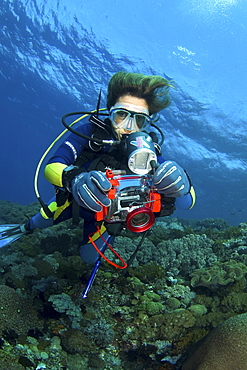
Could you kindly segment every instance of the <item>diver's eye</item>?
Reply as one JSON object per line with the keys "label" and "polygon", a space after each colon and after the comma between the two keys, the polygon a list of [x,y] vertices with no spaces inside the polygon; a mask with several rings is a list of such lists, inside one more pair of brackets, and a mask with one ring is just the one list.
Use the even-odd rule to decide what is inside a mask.
{"label": "diver's eye", "polygon": [[146,119],[147,118],[143,115],[136,114],[135,116],[136,122],[139,128],[142,128],[140,127],[144,126]]}
{"label": "diver's eye", "polygon": [[128,115],[128,113],[124,111],[117,111],[116,114],[116,119],[119,120],[123,121]]}

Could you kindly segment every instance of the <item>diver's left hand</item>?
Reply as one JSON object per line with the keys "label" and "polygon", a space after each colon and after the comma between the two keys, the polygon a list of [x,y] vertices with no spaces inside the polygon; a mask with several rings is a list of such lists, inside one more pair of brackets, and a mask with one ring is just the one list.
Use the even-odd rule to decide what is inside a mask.
{"label": "diver's left hand", "polygon": [[158,191],[168,197],[180,197],[188,193],[190,189],[190,183],[187,175],[183,169],[174,161],[166,161],[160,165],[155,172],[153,177],[154,185]]}

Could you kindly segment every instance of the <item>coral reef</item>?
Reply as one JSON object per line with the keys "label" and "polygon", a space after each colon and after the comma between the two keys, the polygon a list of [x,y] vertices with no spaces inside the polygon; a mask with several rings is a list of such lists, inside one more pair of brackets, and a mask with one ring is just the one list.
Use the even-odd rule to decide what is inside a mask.
{"label": "coral reef", "polygon": [[56,311],[60,313],[66,313],[66,314],[71,321],[71,325],[73,329],[81,327],[80,326],[80,321],[82,320],[82,316],[80,308],[75,305],[69,295],[65,293],[61,293],[63,294],[57,294],[50,295],[48,301],[52,302],[52,304]]}
{"label": "coral reef", "polygon": [[233,260],[223,262],[216,262],[210,267],[203,268],[195,270],[191,275],[192,276],[191,283],[192,287],[202,286],[212,288],[218,288],[219,285],[226,285],[233,282],[238,281],[245,277],[247,273],[247,266],[240,262]]}
{"label": "coral reef", "polygon": [[182,370],[191,370],[195,369],[212,370],[210,369],[219,370],[233,370],[231,369],[245,370],[247,362],[247,313],[235,316],[225,321],[211,332],[201,343],[198,349],[191,354],[182,366]]}
{"label": "coral reef", "polygon": [[3,331],[7,337],[7,332],[16,333],[17,336],[23,334],[27,334],[30,329],[43,329],[43,323],[41,319],[40,319],[31,299],[22,295],[14,289],[8,286],[4,285],[0,285],[0,331],[3,335]]}
{"label": "coral reef", "polygon": [[[35,232],[0,250],[0,368],[21,369],[77,370],[98,369],[120,370],[179,369],[190,346],[214,330],[222,322],[247,311],[247,289],[246,284],[247,262],[247,223],[232,228],[223,220],[217,219],[195,220],[185,220],[169,217],[157,221],[148,233],[131,266],[126,271],[119,271],[105,262],[101,264],[92,288],[85,300],[80,297],[93,267],[86,265],[80,260],[81,225],[75,227],[68,221],[46,230]],[[1,223],[17,223],[25,221],[26,216],[36,212],[38,205],[22,206],[3,201],[0,210]],[[130,258],[141,239],[141,235],[124,230],[116,239],[114,247],[126,261]],[[114,255],[108,249],[107,256],[114,261]]]}
{"label": "coral reef", "polygon": [[203,267],[208,266],[213,262],[217,260],[217,257],[213,250],[213,241],[204,235],[206,234],[200,235],[191,234],[182,237],[178,239],[169,240],[160,242],[155,249],[158,249],[160,257],[160,263],[174,276],[179,275],[186,275],[192,272],[194,269]]}

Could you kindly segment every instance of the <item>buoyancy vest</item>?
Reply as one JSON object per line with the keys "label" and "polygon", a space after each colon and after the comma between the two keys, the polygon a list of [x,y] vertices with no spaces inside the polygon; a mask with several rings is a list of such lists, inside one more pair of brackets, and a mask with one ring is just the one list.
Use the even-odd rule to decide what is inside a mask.
{"label": "buoyancy vest", "polygon": [[[125,149],[123,144],[119,144],[118,146],[102,145],[95,144],[89,142],[82,152],[78,157],[74,165],[78,166],[86,171],[96,170],[104,172],[107,169],[125,170],[127,174],[132,172],[127,167],[127,157]],[[103,127],[99,125],[94,125],[91,137],[96,138],[102,140],[110,140],[115,135],[112,131],[110,120],[108,118],[104,120],[105,125]]]}
{"label": "buoyancy vest", "polygon": [[[127,165],[128,161],[125,147],[124,142],[120,143],[117,147],[115,146],[104,145],[100,146],[98,144],[89,142],[77,159],[75,165],[88,171],[94,170],[103,171],[103,173],[106,169],[119,170],[125,170],[126,174],[132,174]],[[114,135],[109,118],[104,120],[103,125],[98,124],[94,124],[92,133],[90,137],[96,138],[102,140],[108,140],[115,136]],[[158,141],[157,135],[153,132],[149,133],[155,143]],[[155,148],[156,150],[156,154],[160,155],[158,144]]]}
{"label": "buoyancy vest", "polygon": [[[79,167],[81,169],[77,172],[88,172],[92,170],[102,171],[103,173],[106,169],[119,170],[124,170],[128,174],[133,174],[129,169],[127,164],[128,160],[125,148],[124,143],[117,146],[104,145],[100,146],[98,144],[94,145],[88,143],[76,160],[74,165]],[[112,131],[110,120],[107,118],[104,122],[105,124],[103,128],[101,125],[93,125],[93,128],[91,136],[102,140],[107,140],[111,139],[114,135]],[[162,195],[162,209],[159,216],[169,216],[174,212],[175,208],[175,198],[167,198]],[[67,194],[67,192],[62,191],[62,195],[59,191],[57,195],[57,200],[60,205],[63,204],[68,197],[71,199],[71,193]],[[153,139],[155,134],[156,133],[151,133]],[[73,216],[74,221],[78,217]],[[73,214],[78,212],[73,211]]]}

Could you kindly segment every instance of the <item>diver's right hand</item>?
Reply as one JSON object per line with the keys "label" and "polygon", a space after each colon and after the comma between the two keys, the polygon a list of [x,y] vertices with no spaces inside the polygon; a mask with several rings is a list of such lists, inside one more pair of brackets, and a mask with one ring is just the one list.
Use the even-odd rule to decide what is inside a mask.
{"label": "diver's right hand", "polygon": [[111,189],[111,184],[104,174],[98,171],[91,171],[87,173],[82,173],[78,175],[72,180],[71,187],[71,191],[73,195],[76,202],[81,206],[85,208],[88,208],[94,212],[98,212],[102,210],[102,206],[109,207],[110,205],[110,199],[108,198],[106,193]]}

